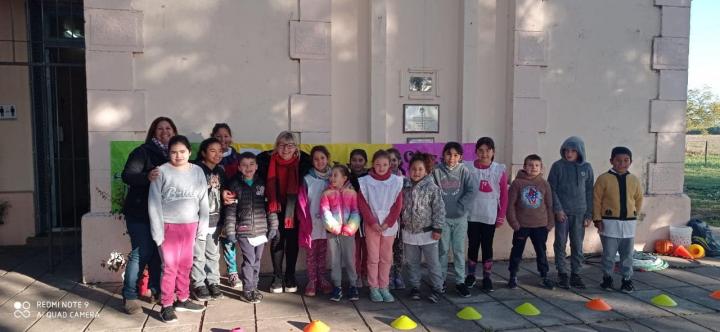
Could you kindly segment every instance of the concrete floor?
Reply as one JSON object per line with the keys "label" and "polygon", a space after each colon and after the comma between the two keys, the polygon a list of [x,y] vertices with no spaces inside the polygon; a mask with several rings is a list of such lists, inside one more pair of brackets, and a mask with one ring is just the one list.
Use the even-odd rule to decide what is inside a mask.
{"label": "concrete floor", "polygon": [[[479,331],[502,330],[525,331],[720,331],[720,301],[709,298],[709,292],[720,289],[720,260],[705,259],[701,263],[669,258],[672,268],[658,272],[637,272],[634,277],[637,291],[631,295],[601,290],[598,286],[601,273],[596,264],[587,264],[582,273],[589,287],[585,290],[547,290],[539,287],[534,261],[524,261],[519,276],[521,288],[514,291],[504,288],[508,275],[506,262],[497,262],[494,268],[495,292],[487,294],[473,288],[471,298],[458,298],[452,286],[439,304],[408,299],[406,291],[394,291],[398,301],[392,304],[372,303],[364,292],[360,301],[333,303],[326,296],[306,297],[296,294],[266,294],[263,303],[252,305],[240,301],[236,290],[225,288],[225,299],[207,302],[207,310],[202,314],[179,313],[179,323],[167,324],[159,320],[158,306],[146,303],[143,314],[129,316],[123,312],[119,284],[81,285],[79,257],[70,257],[53,272],[48,269],[44,250],[23,247],[0,248],[0,331],[223,331],[242,326],[246,331],[300,331],[311,320],[322,320],[334,331],[393,331],[389,323],[400,315],[407,315],[418,323],[417,331]],[[584,308],[585,301],[602,296],[614,309],[609,312],[597,312]],[[673,308],[661,308],[650,303],[650,298],[661,293],[669,294],[679,305]],[[454,315],[465,306],[472,306],[484,316],[480,321],[466,321]],[[540,316],[528,317],[519,315],[512,309],[526,302],[533,303],[541,312]],[[261,290],[267,290],[270,278],[261,278]],[[52,304],[68,306],[64,308],[47,308]]]}

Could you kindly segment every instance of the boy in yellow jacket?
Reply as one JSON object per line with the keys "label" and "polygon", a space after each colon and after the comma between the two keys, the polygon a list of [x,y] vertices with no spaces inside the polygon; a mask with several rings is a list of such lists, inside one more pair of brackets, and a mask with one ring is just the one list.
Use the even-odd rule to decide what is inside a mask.
{"label": "boy in yellow jacket", "polygon": [[615,255],[619,251],[623,277],[620,291],[630,294],[634,289],[631,279],[633,272],[633,264],[634,240],[638,216],[641,209],[643,198],[643,192],[640,180],[628,171],[632,161],[632,153],[627,147],[616,147],[612,149],[610,162],[613,168],[598,177],[593,190],[593,221],[599,232],[603,248],[602,257],[603,280],[600,286],[607,291],[613,289],[612,275]]}

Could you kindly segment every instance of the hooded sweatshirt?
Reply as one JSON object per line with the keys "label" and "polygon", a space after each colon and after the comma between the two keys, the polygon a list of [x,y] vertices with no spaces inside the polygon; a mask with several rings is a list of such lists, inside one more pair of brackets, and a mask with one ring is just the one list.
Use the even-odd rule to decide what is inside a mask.
{"label": "hooded sweatshirt", "polygon": [[451,169],[444,163],[442,163],[434,169],[432,175],[435,182],[440,188],[445,207],[446,217],[452,219],[463,217],[467,214],[466,208],[472,204],[475,192],[470,172],[464,164],[460,163]]}
{"label": "hooded sweatshirt", "polygon": [[201,161],[195,161],[194,164],[199,166],[204,172],[208,186],[209,221],[208,227],[210,232],[213,232],[217,226],[222,224],[222,208],[221,189],[226,185],[225,180],[225,171],[222,166],[217,165],[211,170]]}
{"label": "hooded sweatshirt", "polygon": [[[572,215],[583,216],[584,220],[592,218],[593,198],[593,185],[594,177],[592,166],[586,161],[587,157],[585,151],[584,143],[581,138],[573,136],[565,140],[561,147],[560,151],[561,159],[553,163],[548,176],[548,181],[552,189],[554,212],[564,212],[568,215]],[[568,149],[575,149],[578,153],[578,157],[576,161],[572,162],[566,160],[563,153]]]}
{"label": "hooded sweatshirt", "polygon": [[324,222],[320,208],[320,200],[323,192],[329,185],[330,168],[326,167],[325,172],[319,172],[313,167],[303,179],[298,195],[298,203],[296,207],[296,213],[299,223],[299,242],[302,248],[312,248],[312,240],[326,239],[327,237]]}
{"label": "hooded sweatshirt", "polygon": [[552,193],[550,186],[546,180],[540,175],[531,178],[524,170],[520,170],[511,185],[509,191],[509,202],[507,214],[507,219],[510,226],[516,231],[522,228],[529,228],[546,227],[550,230],[554,225],[553,204],[551,199]]}

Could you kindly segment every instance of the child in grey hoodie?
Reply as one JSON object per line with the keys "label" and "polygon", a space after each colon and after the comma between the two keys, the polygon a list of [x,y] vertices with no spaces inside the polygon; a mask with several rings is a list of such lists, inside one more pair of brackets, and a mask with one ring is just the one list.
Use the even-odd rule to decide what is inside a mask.
{"label": "child in grey hoodie", "polygon": [[[554,249],[556,266],[558,273],[558,286],[567,289],[573,287],[584,290],[585,286],[579,274],[584,260],[583,251],[583,245],[585,230],[592,222],[593,183],[594,179],[592,165],[588,163],[583,140],[578,137],[572,136],[564,141],[560,150],[561,159],[553,163],[548,176],[548,181],[551,185],[553,197],[553,204],[556,220]],[[566,256],[566,248],[569,236],[571,251],[571,274],[568,279]]]}

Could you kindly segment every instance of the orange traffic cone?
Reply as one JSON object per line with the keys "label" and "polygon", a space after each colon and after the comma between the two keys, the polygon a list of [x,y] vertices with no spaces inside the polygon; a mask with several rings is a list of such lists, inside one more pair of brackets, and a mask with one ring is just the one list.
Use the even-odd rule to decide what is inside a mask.
{"label": "orange traffic cone", "polygon": [[597,311],[608,311],[612,310],[612,307],[602,299],[600,298],[596,298],[587,302],[585,306],[589,309]]}
{"label": "orange traffic cone", "polygon": [[305,332],[328,332],[330,331],[330,327],[323,322],[319,320],[313,320],[312,322],[305,326],[306,327],[302,330]]}
{"label": "orange traffic cone", "polygon": [[684,246],[681,245],[676,247],[673,253],[673,256],[675,256],[687,259],[693,259],[693,257]]}
{"label": "orange traffic cone", "polygon": [[710,294],[710,298],[711,297],[717,300],[720,300],[720,290],[717,290],[713,292]]}

